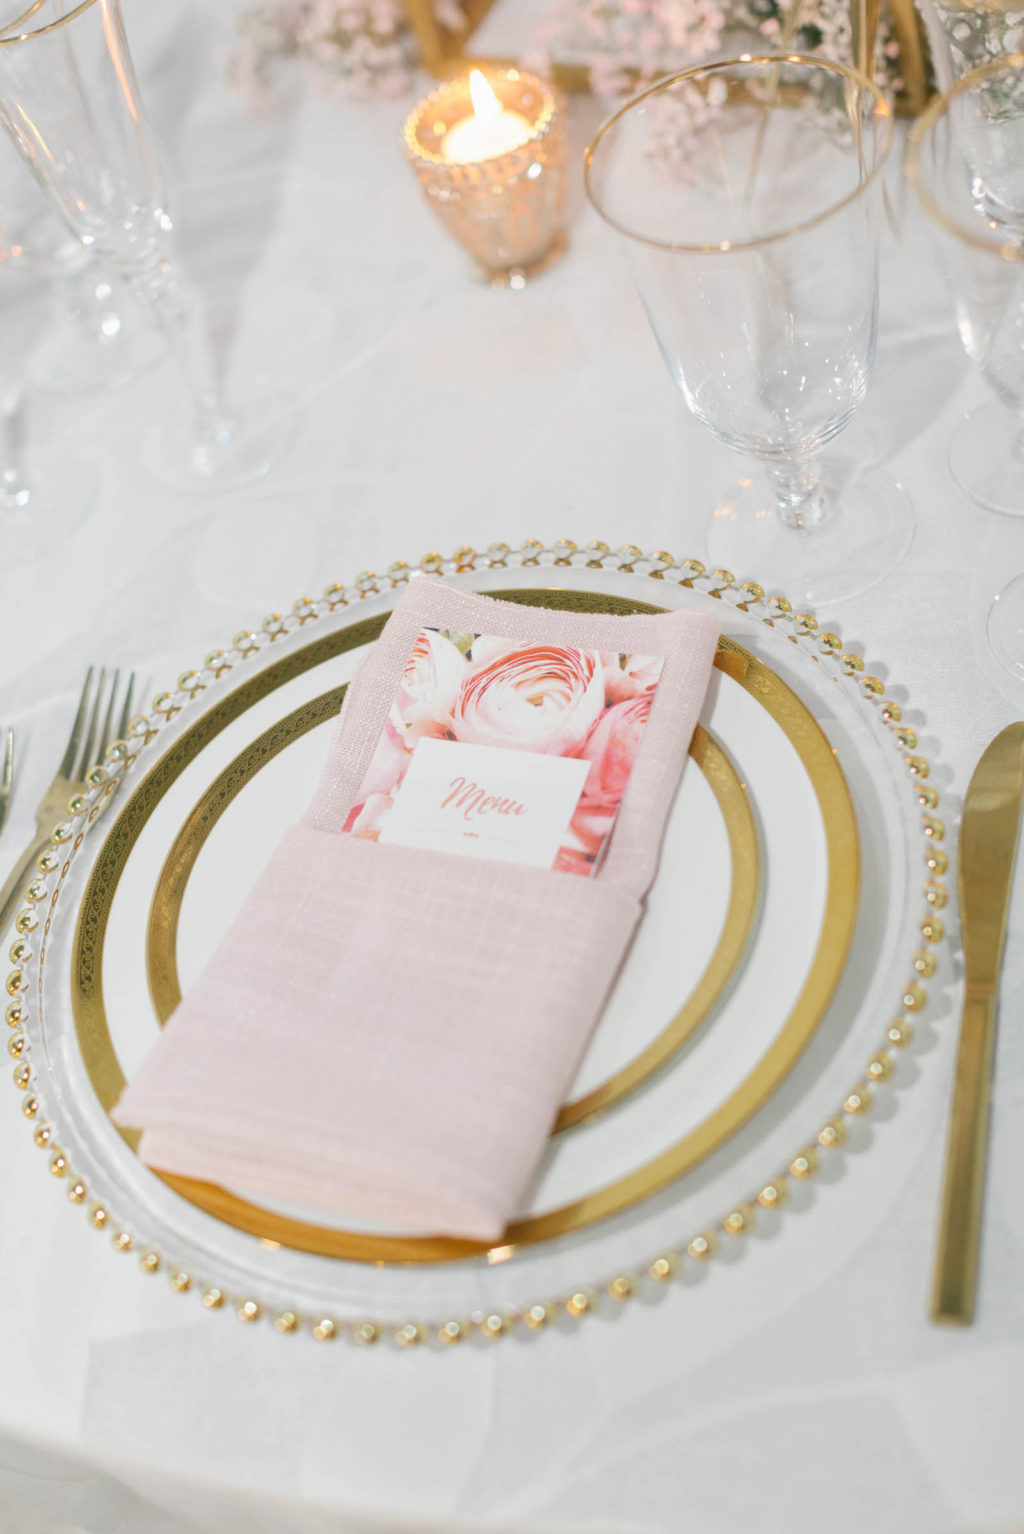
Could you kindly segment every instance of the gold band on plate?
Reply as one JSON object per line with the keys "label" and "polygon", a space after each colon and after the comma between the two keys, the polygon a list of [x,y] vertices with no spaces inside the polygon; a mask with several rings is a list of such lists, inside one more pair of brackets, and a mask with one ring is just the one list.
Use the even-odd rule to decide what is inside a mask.
{"label": "gold band on plate", "polygon": [[[689,752],[712,788],[726,825],[732,870],[730,894],[724,925],[713,953],[693,992],[648,1047],[609,1078],[579,1098],[564,1104],[551,1132],[558,1133],[609,1109],[666,1065],[702,1023],[726,987],[749,939],[760,894],[760,857],[755,820],[740,776],[720,745],[698,724]],[[337,717],[348,684],[344,684],[293,710],[253,741],[210,783],[186,818],[158,875],[147,924],[146,964],[150,993],[158,1023],[163,1026],[182,999],[176,952],[181,909],[187,885],[205,842],[225,810],[249,781],[279,753],[314,728]]]}
{"label": "gold band on plate", "polygon": [[[859,893],[859,847],[855,815],[845,778],[826,736],[802,701],[769,667],[731,640],[723,637],[716,662],[767,710],[795,748],[812,784],[822,816],[828,856],[828,876],[824,916],[815,953],[798,998],[771,1046],[733,1093],[714,1113],[665,1151],[627,1175],[569,1204],[514,1222],[504,1234],[501,1250],[556,1238],[585,1228],[630,1208],[663,1189],[728,1140],[767,1101],[807,1045],[835,990],[852,940]],[[106,928],[117,884],[140,832],[163,795],[204,746],[250,706],[286,682],[330,658],[374,640],[388,614],[350,624],[295,651],[255,674],[203,715],[160,758],[127,803],[101,849],[84,895],[76,929],[71,979],[73,1010],[84,1064],[101,1103],[109,1112],[125,1083],[109,1033],[102,992],[102,957]],[[487,1254],[481,1243],[434,1236],[385,1236],[316,1225],[284,1216],[207,1183],[165,1175],[164,1181],[196,1206],[249,1234],[303,1251],[353,1261],[412,1264],[455,1260]],[[500,598],[554,609],[625,614],[665,611],[649,603],[587,591],[548,589],[502,592]]]}
{"label": "gold band on plate", "polygon": [[706,1019],[732,979],[750,937],[761,893],[761,859],[756,825],[747,792],[729,756],[714,738],[698,723],[689,752],[705,777],[722,813],[728,837],[732,872],[729,903],[719,941],[693,992],[650,1045],[610,1077],[580,1097],[564,1104],[552,1127],[555,1134],[605,1112],[664,1068],[678,1053]]}

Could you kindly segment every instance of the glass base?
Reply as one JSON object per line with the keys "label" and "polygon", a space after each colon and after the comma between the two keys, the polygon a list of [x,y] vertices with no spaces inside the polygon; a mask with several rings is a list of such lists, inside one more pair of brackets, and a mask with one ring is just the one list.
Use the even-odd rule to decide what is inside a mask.
{"label": "glass base", "polygon": [[213,353],[225,361],[223,392],[231,425],[224,438],[197,453],[187,399],[181,388],[178,412],[154,425],[143,443],[143,461],[148,472],[165,487],[181,493],[218,493],[260,480],[275,466],[290,444],[303,409],[348,368],[372,353],[369,326],[348,315],[344,334],[339,339],[336,311],[316,295],[279,282],[254,279],[243,286],[217,283],[205,290],[207,324]]}
{"label": "glass base", "polygon": [[58,554],[66,541],[86,518],[96,503],[100,478],[96,465],[85,460],[69,459],[61,462],[52,461],[31,470],[20,484],[20,495],[16,498],[8,494],[0,499],[0,578],[9,569],[37,563]]}
{"label": "glass base", "polygon": [[291,421],[249,415],[244,418],[236,417],[220,437],[199,446],[186,418],[178,418],[160,422],[150,429],[143,444],[143,461],[149,473],[166,488],[186,494],[218,493],[254,482],[265,476],[285,451],[293,432]]}
{"label": "glass base", "polygon": [[783,595],[796,605],[828,606],[861,594],[885,578],[907,553],[913,538],[914,518],[911,503],[899,483],[875,468],[846,476],[838,466],[827,465],[824,472],[825,514],[818,526],[796,529],[780,521],[767,475],[757,471],[743,478],[716,506],[707,541],[711,566],[729,570],[739,579],[755,579],[769,592]]}
{"label": "glass base", "polygon": [[167,353],[167,344],[156,332],[148,329],[134,313],[134,307],[126,294],[115,318],[121,327],[113,338],[97,337],[91,341],[83,337],[81,329],[70,324],[56,327],[34,350],[27,364],[27,378],[37,390],[51,394],[68,395],[113,391],[123,388],[159,362]]}
{"label": "glass base", "polygon": [[980,408],[967,417],[955,431],[950,441],[948,453],[950,469],[955,482],[968,499],[986,509],[1013,516],[1024,516],[1024,449],[1022,445],[1023,419],[998,402]]}
{"label": "glass base", "polygon": [[1018,576],[996,595],[988,611],[986,630],[990,649],[1002,668],[1019,681],[1024,681],[1024,576]]}
{"label": "glass base", "polygon": [[481,269],[481,274],[491,287],[498,289],[522,290],[528,283],[560,261],[566,252],[568,243],[565,233],[560,233],[544,255],[529,263],[517,265],[498,271]]}

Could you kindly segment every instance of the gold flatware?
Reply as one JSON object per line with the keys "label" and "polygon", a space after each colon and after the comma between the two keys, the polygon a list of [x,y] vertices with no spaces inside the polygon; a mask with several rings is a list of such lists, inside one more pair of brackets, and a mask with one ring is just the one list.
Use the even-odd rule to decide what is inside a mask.
{"label": "gold flatware", "polygon": [[1002,731],[985,750],[972,776],[965,800],[959,840],[958,875],[965,990],[931,1307],[933,1321],[967,1325],[973,1320],[977,1282],[998,987],[1024,788],[1024,722],[1016,722]]}
{"label": "gold flatware", "polygon": [[[36,809],[36,833],[0,891],[0,936],[5,931],[11,920],[39,856],[49,844],[53,828],[66,812],[69,799],[86,788],[86,774],[114,740],[125,735],[132,712],[135,684],[134,672],[129,676],[115,730],[115,714],[121,673],[116,670],[109,676],[102,668],[97,675],[91,666],[86,675],[72,728],[61,764]],[[0,787],[0,818],[3,814],[3,791]],[[13,767],[13,742],[11,748]]]}
{"label": "gold flatware", "polygon": [[2,765],[0,765],[0,832],[2,832],[9,813],[13,787],[14,743],[14,732],[9,727],[6,732]]}

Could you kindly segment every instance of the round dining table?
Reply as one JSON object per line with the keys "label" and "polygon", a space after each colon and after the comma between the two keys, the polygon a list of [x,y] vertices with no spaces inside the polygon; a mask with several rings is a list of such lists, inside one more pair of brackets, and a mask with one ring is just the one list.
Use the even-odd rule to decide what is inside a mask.
{"label": "round dining table", "polygon": [[[912,1085],[809,1207],[694,1286],[678,1286],[573,1330],[456,1349],[361,1349],[239,1324],[230,1309],[211,1315],[111,1253],[48,1174],[8,1085],[0,1104],[0,1527],[9,1534],[366,1534],[370,1531],[541,1531],[545,1534],[1003,1534],[1024,1530],[1024,1487],[1018,1465],[1024,1410],[1024,871],[1013,899],[1003,974],[978,1309],[970,1327],[936,1327],[927,1314],[961,1001],[954,897],[934,1016],[910,1062]],[[98,485],[87,517],[30,561],[10,557],[0,523],[0,725],[16,731],[15,796],[0,846],[0,881],[32,835],[34,806],[58,763],[86,666],[132,668],[151,697],[231,635],[330,583],[469,544],[603,540],[703,559],[712,509],[743,467],[691,418],[663,368],[624,261],[582,192],[581,151],[602,107],[583,96],[571,101],[569,244],[563,260],[516,292],[479,282],[424,200],[401,150],[401,125],[427,77],[393,100],[319,93],[295,75],[276,106],[255,114],[224,76],[236,5],[125,0],[127,26],[175,214],[181,263],[202,293],[224,368],[273,400],[285,441],[268,475],[250,487],[191,495],[163,487],[146,468],[146,432],[181,401],[180,374],[162,353],[121,389],[60,394],[27,385],[25,438],[37,462],[81,463]],[[915,540],[899,566],[870,590],[823,613],[902,700],[942,796],[950,852],[967,780],[986,743],[1022,710],[1024,686],[996,668],[983,639],[990,596],[1024,565],[1024,523],[970,506],[946,467],[950,433],[987,392],[965,358],[927,228],[901,175],[899,133],[887,174],[879,350],[868,397],[836,451],[883,467],[903,484],[916,512]],[[20,374],[52,318],[43,278],[11,261],[0,272],[2,366]]]}

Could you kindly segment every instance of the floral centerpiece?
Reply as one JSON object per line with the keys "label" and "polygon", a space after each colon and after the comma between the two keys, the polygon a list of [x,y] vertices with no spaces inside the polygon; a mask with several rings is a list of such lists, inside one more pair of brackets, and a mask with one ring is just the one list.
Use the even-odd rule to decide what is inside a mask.
{"label": "floral centerpiece", "polygon": [[[599,96],[614,97],[727,51],[783,49],[814,54],[842,63],[853,63],[851,16],[848,0],[731,0],[554,0],[538,40],[548,57],[581,56],[588,60],[590,88]],[[899,90],[898,45],[881,29],[874,63],[879,84]],[[543,58],[533,55],[533,68],[543,65]]]}
{"label": "floral centerpiece", "polygon": [[[238,36],[227,62],[228,75],[255,109],[271,106],[278,99],[291,66],[297,66],[315,88],[322,90],[343,89],[357,95],[397,96],[407,92],[418,56],[403,0],[267,0],[244,11],[238,21]],[[439,23],[456,28],[463,22],[458,0],[431,0]]]}
{"label": "floral centerpiece", "polygon": [[[524,40],[523,63],[542,73],[549,72],[554,60],[569,56],[583,60],[590,89],[602,97],[616,97],[644,82],[700,62],[727,49],[783,47],[852,63],[851,21],[848,0],[736,0],[553,0],[536,36]],[[256,108],[273,102],[290,65],[298,65],[316,87],[373,95],[399,95],[409,88],[418,55],[405,0],[266,0],[241,14],[237,42],[229,61],[229,74]],[[882,27],[874,61],[879,82],[897,91],[901,86],[898,43]],[[459,0],[428,0],[438,26],[460,34],[466,29]]]}

